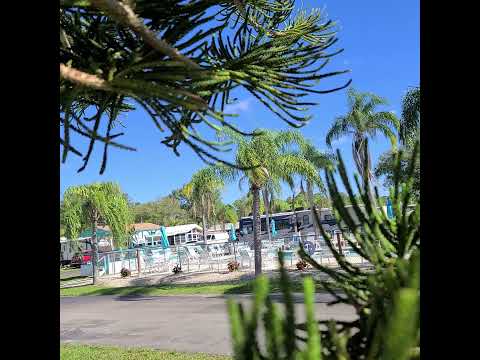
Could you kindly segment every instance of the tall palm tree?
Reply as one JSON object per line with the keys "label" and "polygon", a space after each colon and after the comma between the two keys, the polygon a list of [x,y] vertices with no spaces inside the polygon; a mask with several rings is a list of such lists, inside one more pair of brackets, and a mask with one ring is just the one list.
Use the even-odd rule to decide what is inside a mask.
{"label": "tall palm tree", "polygon": [[190,182],[184,187],[184,191],[190,198],[194,215],[201,214],[204,242],[207,239],[206,234],[208,221],[215,215],[215,205],[224,186],[224,182],[222,178],[220,178],[213,167],[210,166],[200,170],[193,175]]}
{"label": "tall palm tree", "polygon": [[111,230],[115,246],[125,245],[130,233],[128,227],[132,222],[133,218],[130,212],[130,208],[124,194],[116,183],[106,182],[108,183],[95,183],[88,185],[74,186],[67,189],[64,194],[63,209],[63,218],[65,226],[65,233],[68,238],[74,240],[78,238],[81,231],[91,227],[92,231],[91,244],[93,255],[92,267],[93,273],[93,283],[96,284],[97,278],[97,227],[101,219]]}
{"label": "tall palm tree", "polygon": [[[413,154],[415,143],[420,139],[420,87],[413,87],[407,91],[402,100],[402,115],[400,122],[399,138],[403,152],[401,156],[401,164],[399,173],[402,179],[406,181],[405,177],[408,173],[407,169]],[[376,177],[385,176],[385,186],[389,187],[394,184],[395,172],[396,167],[397,151],[390,150],[386,152],[380,157],[375,170]],[[414,182],[412,186],[412,190],[416,198],[420,199],[420,152],[415,159],[415,170],[413,173]]]}
{"label": "tall palm tree", "polygon": [[[332,169],[335,163],[336,155],[318,150],[310,141],[306,141],[301,147],[301,155],[316,168],[318,172],[325,169]],[[322,195],[326,195],[326,189],[322,181],[320,175],[315,183],[307,178],[301,180],[301,190],[306,196],[312,214],[315,236],[317,239],[319,236],[319,229],[320,225],[317,220],[319,217],[314,215],[317,213],[318,215],[313,192],[316,184]],[[305,181],[306,187],[306,192],[303,186],[303,181]]]}
{"label": "tall palm tree", "polygon": [[262,191],[263,203],[266,220],[266,227],[268,239],[270,242],[272,239],[271,235],[270,222],[270,215],[272,211],[272,202],[274,197],[281,192],[281,188],[280,183],[277,179],[270,179],[263,187]]}
{"label": "tall palm tree", "polygon": [[230,132],[226,133],[237,146],[235,157],[236,168],[219,166],[220,175],[228,181],[240,180],[240,184],[247,179],[249,186],[249,190],[252,194],[253,200],[252,208],[253,222],[253,238],[255,258],[255,274],[259,275],[262,271],[261,266],[261,243],[259,238],[260,232],[260,192],[270,183],[276,184],[288,175],[301,174],[311,179],[315,178],[317,174],[313,165],[306,161],[298,152],[292,151],[293,146],[302,144],[304,140],[303,136],[297,131],[283,131],[257,130],[256,135],[249,139]]}
{"label": "tall palm tree", "polygon": [[392,112],[384,111],[376,111],[377,107],[383,105],[388,105],[387,100],[372,93],[364,92],[358,92],[351,87],[348,92],[348,100],[349,110],[346,115],[337,117],[326,135],[326,143],[330,148],[332,145],[332,141],[341,137],[349,135],[353,136],[352,148],[353,156],[358,172],[364,181],[368,181],[374,178],[371,169],[371,160],[368,148],[368,138],[374,138],[379,132],[389,139],[394,149],[397,141],[395,131],[399,130],[399,120]]}
{"label": "tall palm tree", "polygon": [[399,135],[401,143],[405,146],[411,149],[415,143],[415,140],[419,137],[420,113],[420,87],[414,87],[409,89],[405,95],[402,100],[402,116],[400,120],[400,128]]}

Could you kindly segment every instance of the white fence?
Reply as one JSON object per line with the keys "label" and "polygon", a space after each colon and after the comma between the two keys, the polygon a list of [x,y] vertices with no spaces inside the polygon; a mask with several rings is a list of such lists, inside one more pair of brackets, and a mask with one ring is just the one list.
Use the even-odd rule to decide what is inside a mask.
{"label": "white fence", "polygon": [[[97,261],[99,276],[119,276],[122,269],[126,268],[133,274],[158,273],[171,273],[174,267],[179,265],[183,272],[214,271],[227,271],[229,262],[235,260],[239,262],[241,269],[254,269],[254,251],[249,243],[241,241],[221,245],[196,245],[178,246],[164,249],[160,246],[154,246],[100,253]],[[294,268],[299,259],[298,252],[300,241],[318,263],[329,266],[336,266],[336,261],[323,239],[318,239],[310,236],[297,236],[272,240],[262,240],[262,268],[266,270],[278,269],[278,250],[282,251],[286,266]],[[346,246],[342,248],[342,252],[351,263],[367,263],[364,259],[354,252],[352,248]],[[91,265],[83,270],[91,273]]]}

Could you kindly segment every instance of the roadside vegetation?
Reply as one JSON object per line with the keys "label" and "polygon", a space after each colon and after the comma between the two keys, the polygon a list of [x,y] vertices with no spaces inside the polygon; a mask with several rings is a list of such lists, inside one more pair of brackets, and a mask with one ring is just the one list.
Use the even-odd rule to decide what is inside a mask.
{"label": "roadside vegetation", "polygon": [[118,360],[228,360],[233,358],[227,356],[193,353],[188,353],[168,351],[161,351],[149,349],[137,348],[125,348],[117,347],[97,346],[74,344],[61,344],[60,349],[60,358],[63,360],[109,360],[113,359]]}
{"label": "roadside vegetation", "polygon": [[[93,296],[104,295],[127,296],[150,296],[173,295],[200,295],[198,294],[213,295],[244,294],[253,293],[254,280],[246,280],[233,282],[207,284],[203,283],[199,284],[167,284],[143,286],[113,287],[106,287],[95,285],[90,285],[67,288],[60,289],[60,296]],[[280,285],[279,280],[275,279],[271,281],[270,288],[271,292],[276,292],[280,291]],[[295,281],[292,283],[293,291],[303,292],[301,281]],[[320,284],[317,290],[322,290]]]}

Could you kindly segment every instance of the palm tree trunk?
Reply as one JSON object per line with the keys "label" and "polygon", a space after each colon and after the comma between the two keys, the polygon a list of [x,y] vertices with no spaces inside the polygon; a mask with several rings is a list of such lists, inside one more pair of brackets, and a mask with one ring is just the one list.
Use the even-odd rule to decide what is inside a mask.
{"label": "palm tree trunk", "polygon": [[261,241],[259,237],[260,233],[260,188],[254,184],[253,184],[251,188],[252,193],[253,197],[253,206],[252,210],[253,220],[253,233],[254,253],[255,275],[256,276],[260,275],[262,272],[261,244]]}
{"label": "palm tree trunk", "polygon": [[360,135],[356,135],[355,138],[352,149],[353,151],[353,155],[357,169],[360,175],[362,180],[367,183],[367,193],[369,197],[373,204],[375,204],[375,199],[372,188],[371,183],[373,176],[371,170],[371,163],[370,156],[368,148],[368,139],[363,137]]}
{"label": "palm tree trunk", "polygon": [[98,220],[97,213],[94,209],[93,214],[93,219],[92,234],[91,238],[92,256],[92,271],[93,285],[97,285],[97,258],[98,260],[97,251],[97,226]]}
{"label": "palm tree trunk", "polygon": [[295,193],[293,189],[292,190],[292,210],[294,214],[294,233],[296,234],[298,233],[298,229],[297,226],[298,220],[296,211],[295,206]]}
{"label": "palm tree trunk", "polygon": [[204,242],[206,245],[207,239],[206,232],[207,224],[206,217],[204,212],[202,212],[202,230]]}
{"label": "palm tree trunk", "polygon": [[271,241],[272,239],[270,228],[269,217],[269,209],[268,194],[266,189],[263,189],[262,192],[264,203],[265,212],[266,218],[266,225],[268,237],[268,240]]}
{"label": "palm tree trunk", "polygon": [[317,222],[317,218],[318,212],[313,197],[313,187],[310,181],[306,181],[307,191],[307,197],[311,211],[313,224],[315,235],[315,239],[319,239],[319,227],[322,225]]}
{"label": "palm tree trunk", "polygon": [[205,245],[207,242],[207,238],[206,234],[207,228],[206,230],[207,225],[206,216],[206,211],[204,199],[204,197],[202,194],[202,230],[203,238]]}
{"label": "palm tree trunk", "polygon": [[337,238],[337,242],[338,250],[341,255],[343,254],[343,252],[340,239],[340,235],[338,233],[336,234]]}

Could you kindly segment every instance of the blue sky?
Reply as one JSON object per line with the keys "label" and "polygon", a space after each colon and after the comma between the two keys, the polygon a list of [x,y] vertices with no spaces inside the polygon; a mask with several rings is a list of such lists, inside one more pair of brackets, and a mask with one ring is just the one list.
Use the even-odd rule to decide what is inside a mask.
{"label": "blue sky", "polygon": [[[393,110],[399,116],[401,99],[409,86],[416,86],[420,84],[419,2],[412,0],[390,2],[375,0],[360,2],[344,0],[324,1],[303,1],[304,8],[320,7],[325,9],[329,18],[337,21],[339,25],[337,48],[345,48],[344,52],[332,59],[326,71],[350,69],[352,73],[328,80],[318,87],[325,89],[342,84],[351,77],[353,81],[352,86],[361,91],[370,91],[387,98],[391,104],[385,110]],[[82,173],[76,173],[81,164],[80,158],[70,155],[67,164],[60,164],[60,197],[68,186],[90,183],[96,181],[116,181],[136,201],[143,202],[153,200],[166,195],[189,180],[193,172],[206,165],[187,147],[181,147],[181,157],[175,156],[172,151],[161,143],[162,135],[142,110],[137,110],[123,117],[126,135],[121,138],[121,142],[137,148],[137,152],[129,152],[110,148],[108,167],[103,175],[98,175],[103,148],[97,145],[89,165]],[[321,149],[326,149],[325,136],[334,118],[346,112],[346,89],[332,94],[311,96],[312,100],[320,103],[309,112],[314,116],[311,122],[300,131],[309,138]],[[231,106],[230,111],[237,111],[240,115],[238,122],[243,128],[252,129],[256,127],[286,129],[287,125],[270,113],[252,97],[243,92],[238,92],[239,102]],[[354,170],[351,154],[351,138],[342,138],[333,145],[340,149],[349,169]],[[373,162],[390,147],[386,139],[379,137],[370,143]],[[226,186],[223,196],[225,202],[231,202],[245,193],[240,191],[236,183]],[[225,154],[225,158],[231,158],[231,154]]]}

